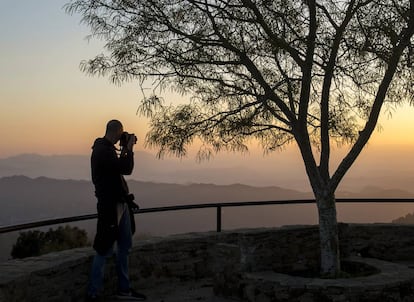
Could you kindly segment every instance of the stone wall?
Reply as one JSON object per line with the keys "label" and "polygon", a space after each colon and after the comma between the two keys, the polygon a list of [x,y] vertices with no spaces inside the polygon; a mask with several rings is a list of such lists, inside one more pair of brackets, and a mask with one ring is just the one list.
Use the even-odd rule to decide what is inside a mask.
{"label": "stone wall", "polygon": [[[51,301],[61,302],[70,301],[76,302],[84,300],[92,259],[95,252],[90,248],[81,248],[18,260],[11,260],[0,264],[0,302],[29,301],[36,301],[40,302]],[[211,262],[214,257],[209,252],[210,247],[214,246],[221,235],[214,232],[179,235],[143,240],[135,244],[130,255],[130,273],[133,286],[139,288],[150,288],[166,282],[202,278],[212,275]],[[106,267],[105,286],[105,294],[112,294],[116,288],[116,277],[114,259],[109,259]]]}
{"label": "stone wall", "polygon": [[[134,245],[130,259],[130,272],[135,288],[149,288],[173,280],[191,280],[214,276],[217,271],[228,265],[230,257],[225,256],[219,246],[225,244],[234,247],[225,253],[239,253],[244,268],[258,264],[264,268],[282,271],[294,267],[298,269],[313,265],[319,261],[318,230],[317,226],[290,226],[279,228],[230,231],[219,233],[212,232],[202,233],[194,233],[142,240]],[[0,302],[29,301],[81,301],[85,294],[90,266],[94,252],[89,247],[45,255],[40,257],[8,261],[0,264]],[[345,256],[358,254],[385,260],[398,261],[414,261],[414,226],[384,224],[372,225],[340,225],[341,252]],[[105,290],[110,294],[115,289],[116,283],[113,260],[110,260],[106,270]]]}
{"label": "stone wall", "polygon": [[414,301],[414,270],[410,268],[414,263],[414,226],[408,226],[383,224],[367,225],[352,225],[340,224],[339,231],[342,257],[351,269],[359,277],[332,279],[318,278],[320,251],[318,241],[318,227],[288,227],[275,230],[256,230],[239,233],[238,241],[234,243],[218,243],[215,248],[216,267],[214,282],[215,293],[221,296],[231,297],[250,302],[262,301],[283,302],[363,302],[385,301],[404,302]]}

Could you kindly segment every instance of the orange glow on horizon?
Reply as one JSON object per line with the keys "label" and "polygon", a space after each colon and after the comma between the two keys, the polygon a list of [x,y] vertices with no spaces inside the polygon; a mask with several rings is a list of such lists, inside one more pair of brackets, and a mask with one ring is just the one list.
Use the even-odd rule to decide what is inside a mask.
{"label": "orange glow on horizon", "polygon": [[[1,38],[4,43],[0,60],[0,76],[2,84],[0,91],[1,108],[0,113],[0,136],[2,141],[0,149],[0,158],[23,153],[56,154],[89,154],[91,145],[95,137],[102,136],[107,121],[114,118],[121,120],[127,131],[136,133],[139,139],[138,148],[142,149],[144,140],[149,121],[135,114],[142,95],[137,83],[127,83],[119,87],[112,84],[107,78],[91,77],[87,76],[79,70],[79,63],[83,60],[90,58],[102,51],[102,41],[85,42],[85,36],[90,32],[86,27],[78,24],[79,16],[68,16],[61,7],[68,1],[64,0],[53,1],[49,0],[43,4],[28,2],[24,4],[17,1],[6,0],[0,3],[0,20],[7,30],[2,31]],[[414,108],[407,105],[399,107],[389,120],[384,112],[380,120],[383,130],[374,132],[366,151],[378,148],[405,148],[414,146],[414,123],[412,119]],[[166,91],[166,104],[181,102],[183,98]],[[258,146],[252,145],[250,153],[262,156],[263,152]],[[294,144],[287,147],[282,153],[298,152]],[[198,146],[192,146],[190,151],[194,153]]]}

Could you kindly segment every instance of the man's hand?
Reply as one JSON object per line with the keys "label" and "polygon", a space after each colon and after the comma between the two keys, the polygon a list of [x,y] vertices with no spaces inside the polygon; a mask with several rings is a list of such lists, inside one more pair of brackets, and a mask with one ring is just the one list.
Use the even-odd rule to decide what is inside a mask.
{"label": "man's hand", "polygon": [[127,149],[131,151],[133,150],[133,146],[135,145],[137,141],[137,137],[133,134],[131,134],[130,136],[129,134],[129,139],[127,145]]}
{"label": "man's hand", "polygon": [[128,201],[128,207],[134,211],[138,211],[139,209],[139,205],[135,203],[135,202],[131,200],[132,201]]}

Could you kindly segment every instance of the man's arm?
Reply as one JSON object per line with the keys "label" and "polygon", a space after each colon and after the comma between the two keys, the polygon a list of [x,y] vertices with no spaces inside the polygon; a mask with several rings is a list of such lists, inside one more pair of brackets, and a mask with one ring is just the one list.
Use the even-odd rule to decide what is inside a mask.
{"label": "man's arm", "polygon": [[133,149],[135,142],[136,144],[136,139],[134,135],[130,135],[129,138],[127,145],[122,149],[119,159],[120,165],[120,174],[125,175],[129,175],[132,173],[134,166],[134,156]]}

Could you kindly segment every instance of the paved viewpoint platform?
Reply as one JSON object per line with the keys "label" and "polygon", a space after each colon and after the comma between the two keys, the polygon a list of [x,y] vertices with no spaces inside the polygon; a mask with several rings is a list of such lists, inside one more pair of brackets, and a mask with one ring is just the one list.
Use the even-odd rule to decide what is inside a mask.
{"label": "paved viewpoint platform", "polygon": [[[213,294],[213,282],[217,291],[228,294],[229,290],[221,285],[235,284],[233,279],[229,281],[227,277],[235,276],[233,268],[250,268],[249,270],[260,272],[265,269],[277,272],[283,272],[290,268],[302,268],[313,267],[320,255],[318,251],[318,226],[289,226],[289,227],[226,231],[220,232],[192,233],[140,240],[132,248],[130,256],[130,271],[132,286],[148,296],[148,302],[208,301],[225,302],[233,301]],[[91,247],[64,251],[20,260],[11,260],[0,264],[0,302],[78,302],[84,299],[94,252]],[[342,256],[358,255],[365,258],[382,259],[386,261],[414,263],[414,225],[374,224],[340,224],[339,229]],[[117,300],[111,297],[116,287],[116,273],[113,259],[109,260],[106,268],[105,289],[106,301],[113,302]],[[395,294],[399,296],[391,301],[402,302],[414,301],[414,275],[411,283],[403,289],[411,296],[403,301],[400,291]],[[250,290],[246,295],[250,301],[270,301],[253,297]],[[321,302],[309,296],[294,301],[304,301]],[[390,301],[378,299],[373,301]],[[381,291],[383,286],[378,287]]]}

